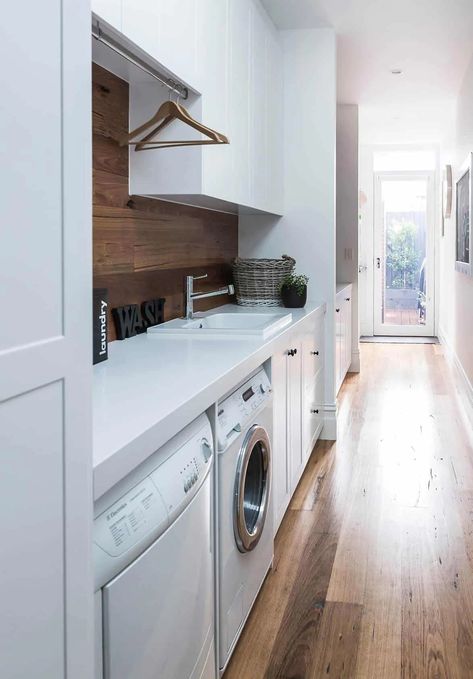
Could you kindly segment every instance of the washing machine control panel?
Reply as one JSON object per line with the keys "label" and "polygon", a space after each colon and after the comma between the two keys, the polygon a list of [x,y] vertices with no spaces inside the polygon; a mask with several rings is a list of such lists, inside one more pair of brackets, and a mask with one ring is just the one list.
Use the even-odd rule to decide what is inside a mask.
{"label": "washing machine control panel", "polygon": [[245,425],[251,418],[254,412],[260,408],[270,397],[271,385],[265,370],[262,367],[257,373],[242,385],[232,394],[218,404],[218,446],[219,450],[224,450],[235,433],[239,433]]}

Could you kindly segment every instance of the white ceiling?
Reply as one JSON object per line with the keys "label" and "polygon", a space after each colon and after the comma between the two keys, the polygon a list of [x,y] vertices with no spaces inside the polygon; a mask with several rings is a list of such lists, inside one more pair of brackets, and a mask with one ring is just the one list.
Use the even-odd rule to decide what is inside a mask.
{"label": "white ceiling", "polygon": [[[459,90],[464,73],[473,51],[473,0],[291,0],[261,0],[279,28],[300,28],[332,26],[337,33],[338,47],[338,101],[345,103],[356,103],[362,107],[361,113],[369,118],[369,126],[377,122],[375,133],[378,143],[395,141],[408,143],[408,137],[421,134],[424,142],[426,136],[437,137],[451,114],[453,101]],[[400,76],[392,75],[391,70],[397,68],[404,70]],[[379,118],[380,112],[384,112],[383,120]]]}

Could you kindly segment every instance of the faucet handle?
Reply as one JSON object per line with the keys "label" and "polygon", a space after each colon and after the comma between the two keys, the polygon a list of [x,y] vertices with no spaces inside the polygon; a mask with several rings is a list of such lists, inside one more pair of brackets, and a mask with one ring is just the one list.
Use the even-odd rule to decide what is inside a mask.
{"label": "faucet handle", "polygon": [[205,275],[196,276],[192,276],[192,278],[194,281],[197,280],[204,279],[208,277],[208,274],[203,274]]}

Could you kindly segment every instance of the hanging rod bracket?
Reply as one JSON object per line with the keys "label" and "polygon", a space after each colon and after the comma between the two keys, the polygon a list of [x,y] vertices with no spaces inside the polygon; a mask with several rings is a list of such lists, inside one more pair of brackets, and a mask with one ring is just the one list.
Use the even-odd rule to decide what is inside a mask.
{"label": "hanging rod bracket", "polygon": [[170,91],[174,92],[181,98],[187,100],[190,92],[186,86],[145,63],[142,59],[133,54],[127,49],[121,45],[112,37],[103,31],[99,21],[94,20],[92,24],[92,37],[104,45],[129,62],[155,79],[163,86],[167,87]]}

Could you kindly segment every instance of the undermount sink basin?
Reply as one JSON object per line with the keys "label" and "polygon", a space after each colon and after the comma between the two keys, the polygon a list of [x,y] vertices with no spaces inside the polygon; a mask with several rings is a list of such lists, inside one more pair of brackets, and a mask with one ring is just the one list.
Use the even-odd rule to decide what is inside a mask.
{"label": "undermount sink basin", "polygon": [[264,313],[235,313],[229,312],[201,315],[190,320],[184,319],[176,319],[154,327],[148,328],[148,334],[152,335],[173,334],[204,337],[219,336],[229,337],[246,335],[266,339],[291,323],[293,314],[287,312],[277,313],[272,312]]}

